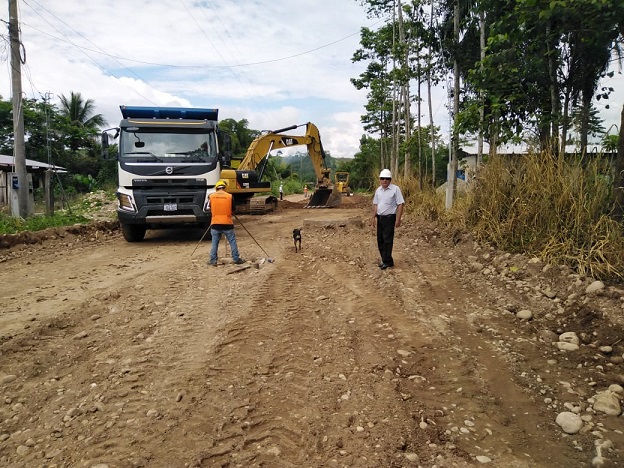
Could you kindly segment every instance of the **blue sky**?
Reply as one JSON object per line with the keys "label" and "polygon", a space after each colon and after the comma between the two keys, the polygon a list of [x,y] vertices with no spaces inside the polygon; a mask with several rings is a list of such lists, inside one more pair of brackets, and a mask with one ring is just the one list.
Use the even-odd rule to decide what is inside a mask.
{"label": "blue sky", "polygon": [[[219,108],[221,118],[248,119],[250,128],[260,130],[276,129],[310,121],[318,126],[326,149],[335,157],[352,157],[364,132],[360,120],[366,100],[366,91],[357,91],[349,80],[360,75],[366,64],[351,64],[351,57],[359,45],[359,30],[364,26],[375,28],[382,23],[377,19],[369,19],[357,0],[179,0],[175,1],[109,0],[104,2],[68,0],[19,0],[19,16],[26,61],[22,68],[22,85],[25,96],[38,98],[48,92],[53,102],[73,91],[95,101],[97,113],[102,113],[112,127],[120,121],[119,105],[204,107]],[[612,109],[604,110],[605,101],[597,103],[608,126],[618,124],[624,98],[621,74],[610,81],[618,90],[609,101]],[[449,129],[445,90],[434,91],[434,119],[446,137]],[[0,93],[6,100],[12,95],[8,43],[0,56],[4,65],[4,78],[0,78]],[[8,22],[8,5],[0,16]],[[428,123],[428,111],[423,105],[423,117]]]}

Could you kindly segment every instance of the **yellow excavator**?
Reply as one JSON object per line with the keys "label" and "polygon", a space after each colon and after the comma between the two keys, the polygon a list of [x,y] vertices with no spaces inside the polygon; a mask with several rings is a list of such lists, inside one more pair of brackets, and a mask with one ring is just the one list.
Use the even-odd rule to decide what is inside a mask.
{"label": "yellow excavator", "polygon": [[[313,124],[309,122],[305,124],[295,125],[265,133],[256,138],[250,145],[245,156],[236,169],[226,168],[221,170],[221,177],[227,184],[226,191],[233,195],[236,213],[246,213],[261,214],[274,210],[277,205],[277,199],[272,195],[270,182],[263,182],[262,179],[271,151],[292,146],[305,145],[310,156],[317,180],[315,189],[306,208],[325,208],[338,206],[341,201],[341,194],[336,189],[330,178],[330,169],[326,167],[325,160],[326,156],[322,145],[318,128]],[[296,136],[282,133],[302,127],[306,127],[305,136]]]}
{"label": "yellow excavator", "polygon": [[335,174],[335,185],[337,190],[342,194],[346,195],[347,197],[351,195],[351,190],[349,186],[349,172],[341,171],[337,171]]}

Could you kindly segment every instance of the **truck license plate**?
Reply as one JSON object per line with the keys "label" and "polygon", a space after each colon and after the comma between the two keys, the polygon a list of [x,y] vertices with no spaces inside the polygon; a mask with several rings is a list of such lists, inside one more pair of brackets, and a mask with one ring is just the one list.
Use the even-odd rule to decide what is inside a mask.
{"label": "truck license plate", "polygon": [[177,211],[177,203],[167,203],[165,204],[164,205],[164,211]]}

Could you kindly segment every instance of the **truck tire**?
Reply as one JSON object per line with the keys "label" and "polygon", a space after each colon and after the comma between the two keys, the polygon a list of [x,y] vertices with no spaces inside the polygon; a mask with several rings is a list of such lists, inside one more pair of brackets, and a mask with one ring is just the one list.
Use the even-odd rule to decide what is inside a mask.
{"label": "truck tire", "polygon": [[124,238],[127,242],[139,242],[143,240],[146,232],[146,227],[141,225],[121,224],[122,233]]}

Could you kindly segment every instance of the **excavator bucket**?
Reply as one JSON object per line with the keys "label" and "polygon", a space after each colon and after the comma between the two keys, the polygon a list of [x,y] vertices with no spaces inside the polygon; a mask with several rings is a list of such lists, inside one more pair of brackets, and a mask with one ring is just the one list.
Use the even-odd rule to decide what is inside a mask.
{"label": "excavator bucket", "polygon": [[337,190],[329,188],[317,188],[314,192],[306,208],[331,208],[339,206],[341,203],[341,194]]}

